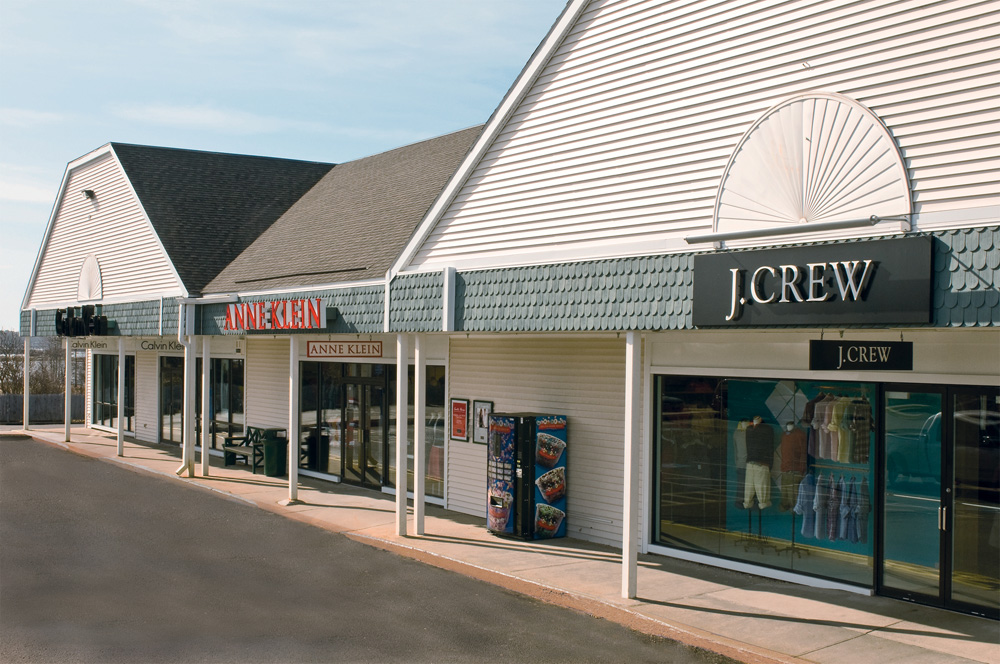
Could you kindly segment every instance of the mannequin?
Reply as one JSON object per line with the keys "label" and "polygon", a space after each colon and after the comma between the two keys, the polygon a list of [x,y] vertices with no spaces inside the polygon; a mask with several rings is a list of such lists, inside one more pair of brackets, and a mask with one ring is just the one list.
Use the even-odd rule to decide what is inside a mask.
{"label": "mannequin", "polygon": [[752,507],[755,496],[761,510],[771,506],[770,495],[770,470],[775,446],[773,428],[764,422],[760,415],[754,417],[746,431],[747,458],[746,481],[743,506],[748,509]]}
{"label": "mannequin", "polygon": [[750,424],[749,420],[744,419],[739,421],[733,435],[734,457],[737,479],[737,505],[742,507],[743,501],[742,497],[745,493],[746,483],[747,448],[746,445],[746,430]]}
{"label": "mannequin", "polygon": [[781,492],[780,507],[784,512],[796,506],[798,489],[807,468],[807,435],[804,430],[795,426],[794,422],[788,421],[782,434],[780,446],[781,454],[781,477],[780,482]]}

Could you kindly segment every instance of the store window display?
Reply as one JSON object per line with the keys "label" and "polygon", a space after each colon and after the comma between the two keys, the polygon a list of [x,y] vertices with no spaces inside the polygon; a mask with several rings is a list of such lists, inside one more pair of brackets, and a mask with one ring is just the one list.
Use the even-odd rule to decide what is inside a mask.
{"label": "store window display", "polygon": [[873,584],[870,475],[875,426],[871,405],[876,385],[859,383],[822,384],[810,381],[656,376],[656,402],[656,543],[704,554],[746,561],[866,586]]}

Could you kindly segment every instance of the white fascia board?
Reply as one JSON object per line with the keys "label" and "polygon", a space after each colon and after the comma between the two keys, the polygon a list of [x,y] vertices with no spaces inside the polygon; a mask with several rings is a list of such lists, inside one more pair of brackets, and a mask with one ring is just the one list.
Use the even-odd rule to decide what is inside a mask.
{"label": "white fascia board", "polygon": [[388,281],[407,266],[474,170],[531,87],[542,70],[588,4],[590,0],[570,0],[546,36],[535,51],[488,121],[484,130],[424,217],[401,254],[389,270]]}
{"label": "white fascia board", "polygon": [[77,169],[88,164],[110,152],[111,148],[109,143],[93,151],[70,162],[65,169],[47,224],[22,301],[21,308],[22,312],[27,309],[40,266],[42,257],[46,249],[52,233],[56,216],[66,193],[66,189],[71,173]]}
{"label": "white fascia board", "polygon": [[129,191],[137,203],[142,213],[143,218],[152,235],[155,239],[160,251],[170,268],[176,281],[177,286],[181,292],[183,297],[189,297],[190,295],[179,275],[155,228],[152,224],[149,218],[142,201],[137,195],[126,171],[120,161],[111,144],[107,145],[116,164],[123,175]]}
{"label": "white fascia board", "polygon": [[[286,287],[248,291],[237,291],[235,295],[241,298],[248,297],[265,297],[269,295],[281,295],[289,293],[308,292],[327,290],[342,290],[359,287],[383,286],[387,281],[382,279],[373,279],[364,281],[348,282],[342,282],[326,284]],[[235,293],[228,292],[224,293],[204,293],[200,299],[192,300],[198,302],[208,299],[230,295]]]}

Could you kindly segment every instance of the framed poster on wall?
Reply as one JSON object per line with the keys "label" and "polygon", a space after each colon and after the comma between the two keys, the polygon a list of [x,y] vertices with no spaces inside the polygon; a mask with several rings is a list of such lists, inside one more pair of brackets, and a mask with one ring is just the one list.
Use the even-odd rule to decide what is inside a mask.
{"label": "framed poster on wall", "polygon": [[489,427],[489,418],[493,409],[493,402],[489,401],[475,400],[473,403],[473,416],[474,420],[473,429],[473,442],[477,443],[486,444],[488,439]]}
{"label": "framed poster on wall", "polygon": [[469,411],[469,399],[451,399],[451,439],[465,442],[469,441],[468,421]]}

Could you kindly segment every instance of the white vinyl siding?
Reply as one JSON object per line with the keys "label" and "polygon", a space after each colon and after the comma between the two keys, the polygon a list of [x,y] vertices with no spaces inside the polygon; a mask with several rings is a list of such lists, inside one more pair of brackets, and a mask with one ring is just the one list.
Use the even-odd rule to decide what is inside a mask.
{"label": "white vinyl siding", "polygon": [[156,443],[158,438],[159,424],[159,355],[155,352],[139,351],[135,353],[136,359],[135,374],[135,439],[145,442]]}
{"label": "white vinyl siding", "polygon": [[[27,306],[37,308],[76,302],[81,268],[87,255],[94,254],[99,261],[102,280],[104,301],[136,300],[151,296],[184,294],[175,273],[119,165],[109,153],[70,171],[67,178],[37,270]],[[93,202],[81,193],[86,188],[97,193]]]}
{"label": "white vinyl siding", "polygon": [[246,395],[245,405],[247,425],[259,427],[274,427],[287,428],[289,419],[289,339],[247,339],[247,356],[245,365]]}
{"label": "white vinyl siding", "polygon": [[[872,0],[864,3],[724,0],[681,2],[593,2],[549,59],[534,84],[411,261],[409,269],[429,269],[443,265],[471,268],[689,250],[683,236],[712,231],[713,209],[721,175],[740,138],[768,108],[795,95],[815,91],[839,93],[862,102],[884,121],[901,150],[911,182],[916,226],[922,230],[996,220],[1000,194],[1000,73],[1000,7],[996,2]],[[896,225],[867,231],[880,234],[899,230]]]}
{"label": "white vinyl siding", "polygon": [[[525,412],[563,414],[568,417],[567,495],[568,536],[620,547],[622,538],[624,401],[624,341],[612,338],[453,337],[451,341],[448,385],[450,398],[479,399],[494,401],[494,412]],[[447,508],[486,518],[486,445],[450,440],[448,447],[448,481]]]}

